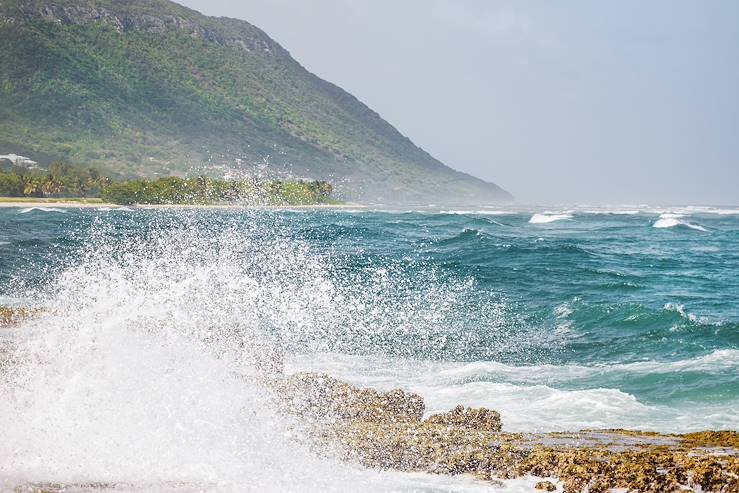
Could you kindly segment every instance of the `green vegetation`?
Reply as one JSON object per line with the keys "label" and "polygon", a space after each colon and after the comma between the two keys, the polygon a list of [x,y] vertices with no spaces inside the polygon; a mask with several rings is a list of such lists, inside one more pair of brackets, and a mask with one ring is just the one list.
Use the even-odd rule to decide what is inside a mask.
{"label": "green vegetation", "polygon": [[83,200],[94,197],[101,201],[123,205],[138,204],[225,204],[234,203],[260,205],[293,205],[336,204],[340,203],[331,197],[334,188],[328,183],[320,181],[273,181],[217,180],[203,176],[187,179],[176,177],[167,177],[151,180],[115,181],[101,175],[95,168],[86,168],[65,163],[54,163],[46,170],[31,170],[15,167],[0,171],[0,197],[42,200],[46,201],[71,197]]}
{"label": "green vegetation", "polygon": [[205,175],[219,178],[232,169],[272,179],[304,177],[336,183],[338,195],[355,200],[411,201],[452,199],[474,201],[508,200],[511,196],[496,186],[448,168],[414,144],[352,95],[308,72],[267,35],[247,22],[223,18],[210,18],[166,0],[2,0],[0,10],[0,153],[18,153],[45,164],[60,160],[79,163],[125,179]]}
{"label": "green vegetation", "polygon": [[110,183],[110,179],[101,175],[99,171],[93,168],[86,168],[63,163],[54,163],[46,170],[28,170],[12,167],[6,171],[0,170],[0,196],[9,197],[31,197],[35,198],[48,197],[58,198],[63,197],[78,197],[85,198],[99,195],[102,189]]}
{"label": "green vegetation", "polygon": [[153,181],[140,180],[112,183],[102,190],[101,197],[103,201],[122,205],[137,204],[224,204],[231,203],[269,205],[339,204],[331,198],[332,186],[325,182],[316,181],[308,182],[286,182],[274,181],[262,183],[244,181],[216,180],[201,176],[197,178],[187,179],[172,177],[161,178]]}

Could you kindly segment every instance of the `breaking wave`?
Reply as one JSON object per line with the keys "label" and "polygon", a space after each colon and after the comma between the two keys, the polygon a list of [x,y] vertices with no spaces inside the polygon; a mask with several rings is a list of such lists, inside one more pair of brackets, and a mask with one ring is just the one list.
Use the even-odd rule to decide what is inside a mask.
{"label": "breaking wave", "polygon": [[734,402],[716,403],[697,402],[687,406],[678,406],[656,402],[641,402],[633,395],[606,384],[622,383],[626,379],[654,379],[656,375],[722,374],[727,376],[739,372],[739,350],[719,350],[704,356],[671,362],[650,361],[618,364],[579,365],[575,364],[557,365],[550,364],[517,366],[496,362],[440,363],[364,358],[334,354],[296,358],[288,365],[295,370],[327,371],[356,384],[388,389],[401,385],[424,396],[427,404],[427,414],[443,411],[459,404],[476,407],[489,407],[501,412],[505,430],[519,432],[563,431],[591,428],[620,428],[677,432],[739,427],[739,418],[734,411]]}
{"label": "breaking wave", "polygon": [[49,212],[64,213],[64,209],[51,207],[27,207],[29,208],[24,208],[19,211],[19,213],[23,214],[28,213],[35,211],[45,212]]}
{"label": "breaking wave", "polygon": [[653,223],[653,228],[667,228],[682,227],[705,232],[709,232],[706,228],[698,224],[696,224],[683,220],[684,214],[664,213]]}
{"label": "breaking wave", "polygon": [[[337,462],[328,451],[317,453],[299,424],[274,411],[273,396],[258,376],[268,354],[348,346],[336,338],[354,317],[367,317],[365,324],[353,323],[352,343],[359,350],[378,337],[389,343],[424,326],[398,326],[386,312],[370,318],[362,304],[389,287],[392,274],[383,269],[373,271],[367,299],[345,290],[331,279],[331,265],[300,241],[284,241],[279,224],[267,222],[203,228],[200,224],[155,221],[144,235],[131,235],[106,226],[94,231],[80,253],[81,261],[67,267],[33,300],[46,308],[42,315],[0,335],[0,357],[0,489],[42,482],[65,484],[109,484],[117,492],[120,485],[136,491],[376,491],[490,491],[490,485],[469,480],[367,470]],[[452,306],[454,291],[426,291],[426,296]],[[520,491],[531,489],[533,480],[518,480],[498,489]],[[398,313],[415,309],[410,303]],[[424,317],[423,307],[412,316]]]}
{"label": "breaking wave", "polygon": [[529,223],[536,224],[542,224],[549,223],[562,220],[571,219],[573,218],[573,215],[568,213],[536,213],[530,218]]}

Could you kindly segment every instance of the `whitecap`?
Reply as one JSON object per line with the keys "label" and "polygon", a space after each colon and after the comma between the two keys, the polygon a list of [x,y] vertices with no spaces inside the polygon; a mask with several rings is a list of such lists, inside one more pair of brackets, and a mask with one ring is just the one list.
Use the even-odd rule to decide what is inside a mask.
{"label": "whitecap", "polygon": [[670,311],[678,313],[681,317],[687,319],[691,321],[696,321],[698,317],[694,314],[690,313],[685,310],[685,306],[683,304],[673,303],[666,303],[663,308],[666,311]]}
{"label": "whitecap", "polygon": [[561,220],[572,219],[572,214],[566,213],[552,213],[547,212],[543,213],[536,213],[530,218],[529,223],[536,224],[541,224],[553,222]]}
{"label": "whitecap", "polygon": [[25,208],[20,211],[20,213],[28,213],[33,211],[52,212],[57,212],[62,213],[66,212],[63,209],[51,207],[44,207],[38,206],[40,207],[31,207]]}
{"label": "whitecap", "polygon": [[678,227],[680,226],[699,231],[708,232],[709,230],[698,224],[688,222],[678,219],[684,216],[673,214],[663,214],[658,220],[654,222],[652,226],[655,228],[662,229]]}
{"label": "whitecap", "polygon": [[668,228],[677,226],[684,223],[674,218],[661,218],[653,223],[653,227],[658,228]]}

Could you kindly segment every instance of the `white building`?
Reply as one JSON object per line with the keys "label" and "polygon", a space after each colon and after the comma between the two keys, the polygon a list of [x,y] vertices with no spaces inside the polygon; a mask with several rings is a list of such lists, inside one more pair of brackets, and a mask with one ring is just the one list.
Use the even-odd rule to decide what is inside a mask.
{"label": "white building", "polygon": [[6,155],[0,155],[0,160],[7,160],[11,161],[14,165],[19,167],[34,168],[38,168],[38,163],[26,157],[11,153]]}

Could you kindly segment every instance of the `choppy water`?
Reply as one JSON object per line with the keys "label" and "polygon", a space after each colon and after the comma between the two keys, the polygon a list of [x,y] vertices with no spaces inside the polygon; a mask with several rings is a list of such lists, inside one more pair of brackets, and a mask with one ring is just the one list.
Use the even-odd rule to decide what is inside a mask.
{"label": "choppy water", "polygon": [[398,211],[345,210],[333,211],[0,209],[0,305],[46,306],[47,314],[19,328],[1,332],[0,431],[0,484],[23,480],[108,481],[164,485],[188,482],[225,490],[240,488],[280,491],[428,491],[487,488],[483,485],[426,477],[363,471],[319,458],[305,448],[298,429],[268,411],[268,395],[239,376],[249,372],[260,343],[281,347],[290,370],[321,370],[357,383],[386,388],[401,386],[424,395],[430,413],[460,404],[495,408],[503,414],[504,428],[513,431],[567,430],[597,427],[621,427],[668,431],[739,429],[739,208],[641,207],[551,209],[540,208]]}

